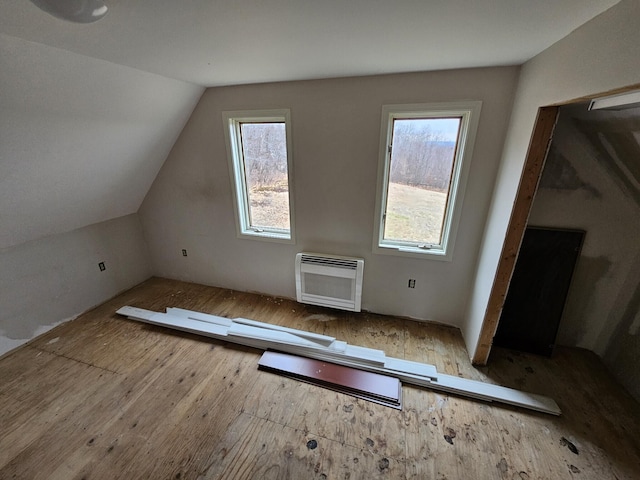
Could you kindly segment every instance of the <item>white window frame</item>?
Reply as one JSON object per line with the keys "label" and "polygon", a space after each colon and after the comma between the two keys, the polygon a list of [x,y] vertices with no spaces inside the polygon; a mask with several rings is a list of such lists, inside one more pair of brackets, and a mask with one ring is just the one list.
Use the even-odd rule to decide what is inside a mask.
{"label": "white window frame", "polygon": [[[264,240],[291,244],[295,243],[295,229],[293,196],[293,172],[291,130],[291,118],[289,109],[274,109],[272,110],[231,111],[222,112],[225,138],[233,196],[234,210],[238,237],[243,238]],[[287,165],[290,229],[265,228],[257,229],[251,227],[250,223],[248,190],[244,171],[244,161],[242,153],[240,124],[257,123],[284,122],[285,126],[287,157]]]}
{"label": "white window frame", "polygon": [[[466,101],[464,102],[435,103],[396,105],[385,105],[382,109],[381,134],[380,145],[373,249],[374,253],[436,260],[451,261],[462,208],[464,194],[475,141],[482,101]],[[431,118],[452,117],[457,116],[462,118],[459,134],[448,200],[443,222],[442,241],[440,245],[428,245],[388,240],[384,240],[384,231],[391,156],[391,147],[394,119]]]}

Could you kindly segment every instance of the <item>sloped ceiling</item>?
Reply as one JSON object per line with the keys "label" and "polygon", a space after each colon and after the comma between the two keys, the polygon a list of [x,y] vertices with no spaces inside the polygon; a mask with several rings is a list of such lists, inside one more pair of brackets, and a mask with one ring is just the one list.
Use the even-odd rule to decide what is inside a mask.
{"label": "sloped ceiling", "polygon": [[584,140],[591,144],[597,154],[596,159],[611,176],[625,196],[632,200],[640,207],[640,107],[615,111],[592,111],[587,114],[583,113],[574,117],[577,127],[584,135]]}
{"label": "sloped ceiling", "polygon": [[203,91],[202,87],[0,34],[0,205],[0,248],[8,247],[48,235],[67,231],[136,212],[151,184]]}
{"label": "sloped ceiling", "polygon": [[65,232],[137,211],[145,195],[206,86],[479,66],[521,64],[619,0],[490,0],[471,2],[464,0],[442,2],[407,0],[392,2],[364,0],[340,1],[249,0],[243,1],[105,0],[110,10],[105,18],[94,24],[74,24],[51,17],[26,0],[3,0],[0,12],[0,250],[51,234]]}
{"label": "sloped ceiling", "polygon": [[[592,158],[613,181],[626,199],[640,207],[640,107],[611,110],[588,110],[589,101],[562,106],[561,114],[563,118],[567,118],[575,125],[577,134],[582,142],[590,147]],[[552,142],[540,182],[540,187],[550,189],[571,191],[581,189],[596,198],[601,198],[602,194],[595,186],[587,182],[578,174],[568,158]]]}
{"label": "sloped ceiling", "polygon": [[109,10],[105,18],[94,24],[76,25],[50,18],[27,0],[3,0],[0,32],[166,76],[208,86],[444,69],[522,64],[590,19],[616,4],[619,0],[332,0],[188,0],[105,0]]}

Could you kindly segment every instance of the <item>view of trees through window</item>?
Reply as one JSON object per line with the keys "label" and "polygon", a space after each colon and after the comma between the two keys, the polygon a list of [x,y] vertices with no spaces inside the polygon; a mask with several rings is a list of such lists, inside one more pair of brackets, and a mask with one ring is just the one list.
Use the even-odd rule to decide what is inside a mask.
{"label": "view of trees through window", "polygon": [[249,212],[250,226],[254,228],[272,228],[288,230],[290,228],[286,130],[284,121],[274,123],[244,123],[240,126],[247,192],[249,199]]}
{"label": "view of trees through window", "polygon": [[440,244],[442,240],[443,223],[448,200],[454,164],[458,134],[462,118],[423,118],[395,119],[393,123],[392,144],[384,232],[384,239],[421,244]]}
{"label": "view of trees through window", "polygon": [[[442,237],[442,229],[450,188],[461,118],[415,118],[395,119],[393,123],[392,145],[383,239],[421,244],[440,244]],[[247,190],[250,227],[257,229],[281,229],[286,230],[290,229],[286,129],[285,122],[242,122],[240,126],[245,177]]]}

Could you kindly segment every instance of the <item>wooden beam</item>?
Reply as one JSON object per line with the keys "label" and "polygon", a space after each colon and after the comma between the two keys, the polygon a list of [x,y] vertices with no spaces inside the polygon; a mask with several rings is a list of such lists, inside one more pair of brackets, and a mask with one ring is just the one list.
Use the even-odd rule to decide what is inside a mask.
{"label": "wooden beam", "polygon": [[486,365],[513,272],[535,194],[543,168],[558,114],[558,107],[540,107],[529,147],[526,160],[502,250],[501,256],[485,313],[477,348],[472,359],[474,365]]}

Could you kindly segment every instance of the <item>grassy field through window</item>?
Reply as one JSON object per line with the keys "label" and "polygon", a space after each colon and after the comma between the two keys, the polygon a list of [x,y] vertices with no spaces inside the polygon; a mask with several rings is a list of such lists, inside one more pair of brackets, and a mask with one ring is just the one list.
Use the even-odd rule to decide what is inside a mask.
{"label": "grassy field through window", "polygon": [[389,187],[385,226],[385,239],[404,241],[413,241],[417,243],[434,244],[440,244],[442,227],[447,198],[447,193],[428,189],[395,183],[390,183]]}
{"label": "grassy field through window", "polygon": [[[431,243],[439,243],[446,201],[446,193],[391,182],[389,193],[391,207],[387,212],[386,237],[394,239],[416,239],[416,242]],[[288,191],[280,189],[277,185],[269,186],[265,185],[252,190],[251,196],[251,208],[253,218],[256,224],[269,224],[275,227],[288,228],[289,224],[288,203]]]}
{"label": "grassy field through window", "polygon": [[289,206],[289,196],[288,187],[286,180],[280,182],[276,182],[270,185],[261,184],[255,185],[251,188],[250,196],[250,201],[251,219],[252,225],[261,226],[268,226],[274,228],[289,229],[290,225]]}

